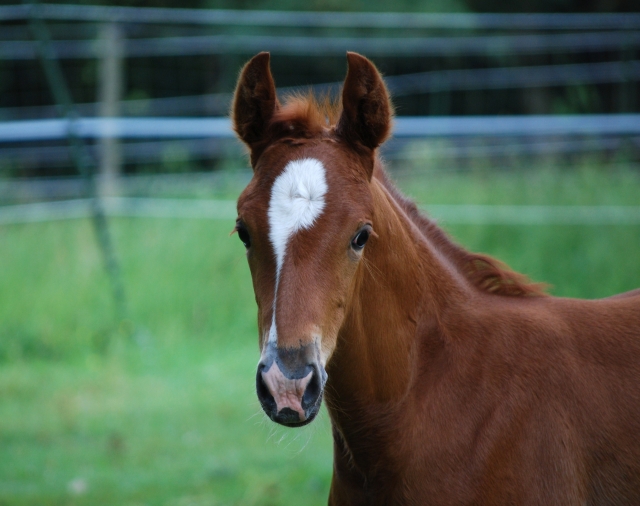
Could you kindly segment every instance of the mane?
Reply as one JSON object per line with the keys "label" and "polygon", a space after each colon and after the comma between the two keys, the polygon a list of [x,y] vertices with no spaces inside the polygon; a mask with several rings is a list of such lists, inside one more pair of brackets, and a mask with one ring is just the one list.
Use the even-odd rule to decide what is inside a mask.
{"label": "mane", "polygon": [[304,93],[298,92],[285,95],[283,99],[283,103],[275,113],[272,122],[275,123],[294,123],[301,127],[310,134],[319,133],[325,128],[335,125],[339,119],[342,108],[339,100],[330,94],[323,95],[318,98],[311,90]]}
{"label": "mane", "polygon": [[516,297],[538,297],[547,295],[545,291],[546,285],[533,282],[525,275],[514,271],[500,261],[487,255],[469,252],[453,242],[441,228],[434,222],[421,213],[414,202],[403,195],[391,181],[385,170],[379,167],[380,180],[413,222],[424,234],[432,244],[456,265],[469,281],[473,285],[482,291],[497,295]]}
{"label": "mane", "polygon": [[[545,285],[533,282],[525,275],[515,272],[503,263],[487,255],[469,252],[453,242],[439,226],[420,212],[415,203],[403,195],[391,181],[378,158],[377,163],[382,183],[415,224],[438,250],[454,262],[470,283],[482,291],[493,294],[516,297],[537,296],[545,296]],[[284,102],[275,113],[272,123],[295,124],[308,135],[320,134],[324,129],[336,124],[340,116],[341,108],[340,102],[328,94],[318,98],[311,91],[304,93],[296,93],[284,97]]]}

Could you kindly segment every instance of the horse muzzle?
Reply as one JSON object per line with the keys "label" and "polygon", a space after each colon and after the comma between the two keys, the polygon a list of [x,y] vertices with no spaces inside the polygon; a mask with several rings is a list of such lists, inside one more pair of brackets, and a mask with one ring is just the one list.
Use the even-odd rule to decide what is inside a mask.
{"label": "horse muzzle", "polygon": [[319,359],[319,351],[317,345],[313,343],[296,348],[279,348],[273,343],[268,343],[263,352],[262,357],[258,365],[256,384],[257,395],[263,409],[272,421],[288,427],[299,427],[310,423],[317,415],[321,405],[324,387],[327,377],[326,372]]}

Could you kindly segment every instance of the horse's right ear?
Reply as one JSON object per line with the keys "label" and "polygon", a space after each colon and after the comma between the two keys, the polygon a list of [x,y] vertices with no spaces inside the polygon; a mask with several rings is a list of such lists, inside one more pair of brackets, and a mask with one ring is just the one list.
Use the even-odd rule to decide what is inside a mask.
{"label": "horse's right ear", "polygon": [[242,69],[235,92],[232,109],[232,118],[233,128],[240,138],[244,142],[250,147],[262,140],[269,123],[278,105],[274,80],[271,74],[269,64],[270,56],[269,52],[261,52],[250,60]]}

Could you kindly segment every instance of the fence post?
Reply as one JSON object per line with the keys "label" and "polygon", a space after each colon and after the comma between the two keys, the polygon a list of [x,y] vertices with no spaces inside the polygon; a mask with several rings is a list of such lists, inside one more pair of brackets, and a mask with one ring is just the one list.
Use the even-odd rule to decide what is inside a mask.
{"label": "fence post", "polygon": [[[123,68],[124,44],[121,28],[115,23],[109,23],[102,26],[99,34],[100,54],[98,88],[99,116],[106,119],[117,117],[120,112],[120,104],[123,88]],[[118,135],[111,123],[104,123],[99,143],[100,166],[99,171],[99,191],[102,196],[112,196],[118,193],[118,184],[121,171],[121,153]]]}
{"label": "fence post", "polygon": [[48,84],[60,113],[68,121],[67,136],[72,160],[78,171],[85,179],[87,187],[87,191],[92,203],[91,207],[93,218],[93,222],[100,248],[103,254],[106,270],[111,281],[118,323],[128,319],[128,314],[123,281],[104,213],[96,186],[95,165],[82,137],[78,136],[76,125],[78,118],[69,89],[64,78],[60,64],[52,47],[51,38],[44,22],[38,14],[39,5],[36,0],[23,0],[23,4],[29,6],[29,26],[37,43],[38,52]]}

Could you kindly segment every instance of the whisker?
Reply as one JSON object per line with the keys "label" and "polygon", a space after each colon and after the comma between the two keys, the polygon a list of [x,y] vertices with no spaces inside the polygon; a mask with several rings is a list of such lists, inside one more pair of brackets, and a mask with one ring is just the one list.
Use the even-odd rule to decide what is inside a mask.
{"label": "whisker", "polygon": [[264,415],[264,412],[261,408],[260,410],[256,410],[256,412],[248,417],[245,421],[245,422],[249,422],[250,421],[261,414]]}
{"label": "whisker", "polygon": [[378,268],[363,256],[362,258],[362,262],[367,271],[370,275],[373,280],[376,284],[380,285],[382,284],[379,280],[376,274],[382,275],[382,273],[379,268]]}

